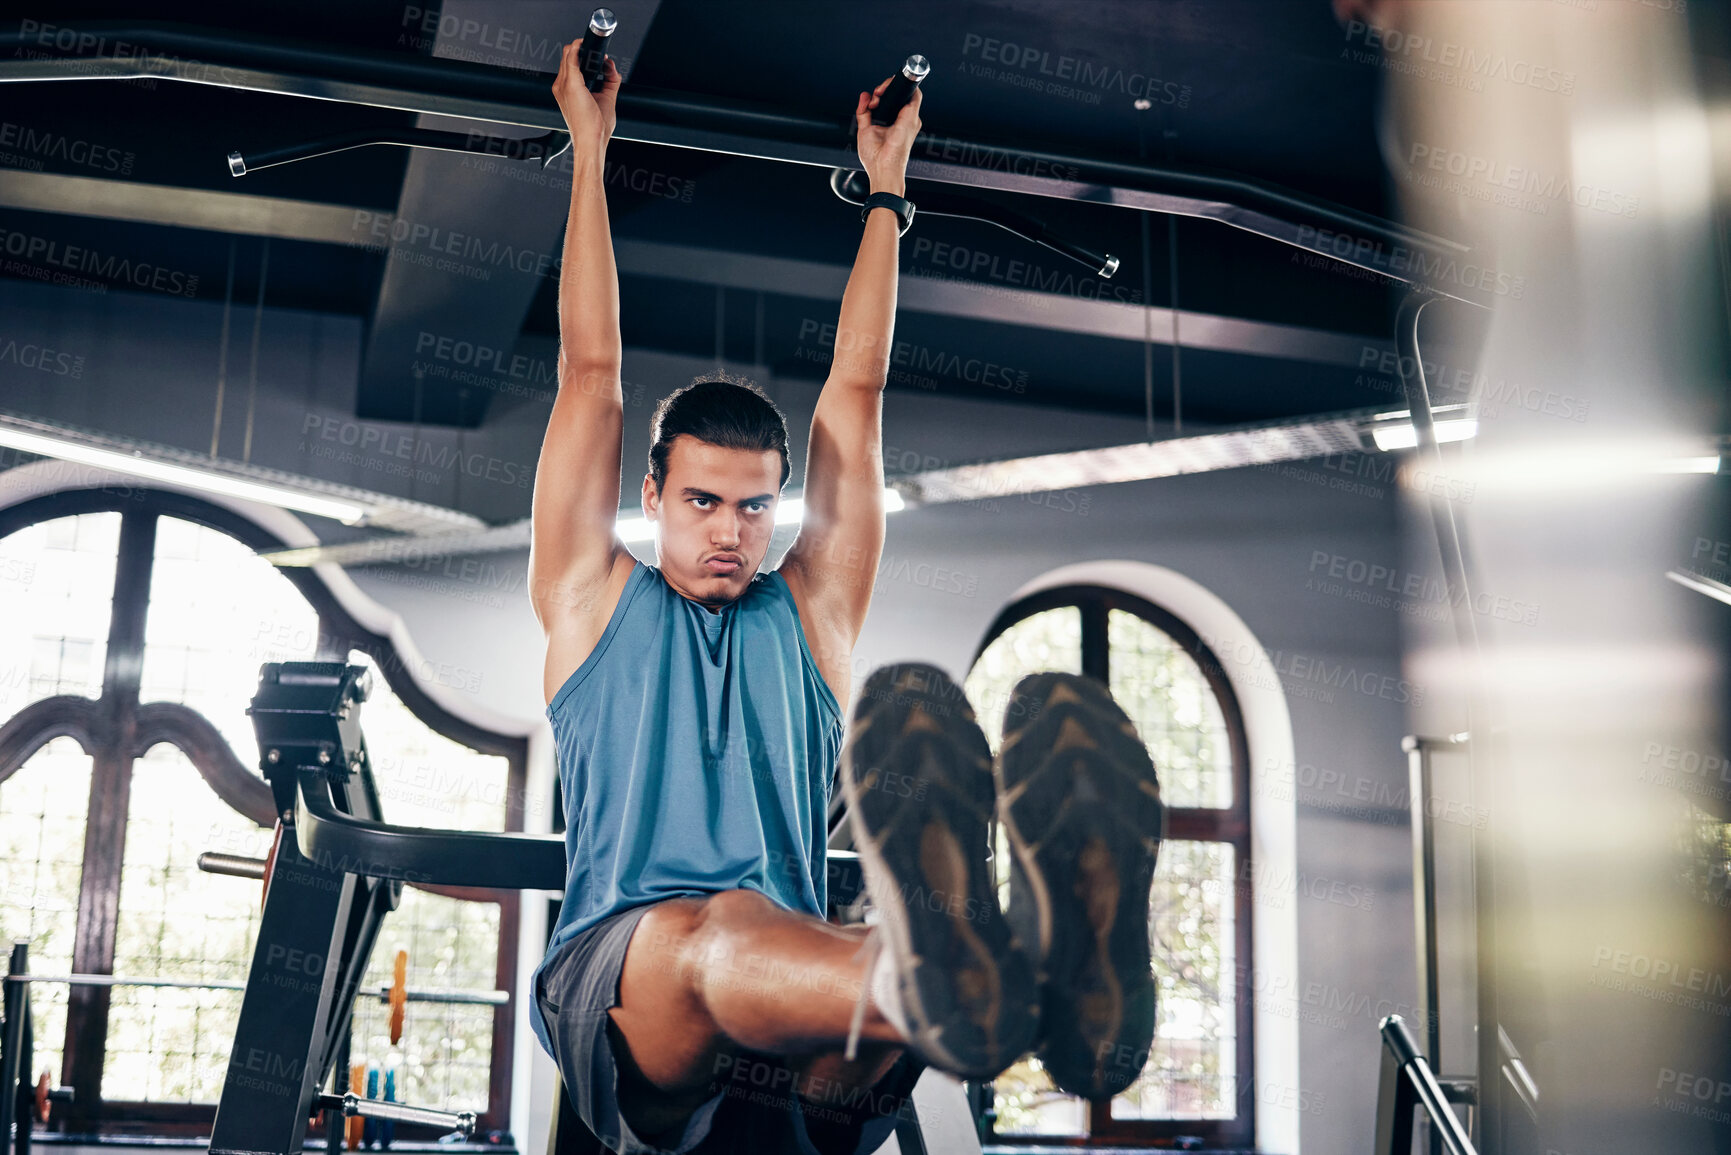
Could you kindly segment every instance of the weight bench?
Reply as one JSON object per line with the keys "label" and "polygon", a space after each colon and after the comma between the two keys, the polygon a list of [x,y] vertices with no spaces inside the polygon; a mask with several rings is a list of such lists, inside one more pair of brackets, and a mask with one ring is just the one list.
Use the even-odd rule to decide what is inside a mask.
{"label": "weight bench", "polygon": [[[338,662],[265,663],[249,713],[257,733],[261,771],[270,786],[280,824],[266,883],[264,908],[210,1143],[210,1155],[301,1155],[309,1116],[324,1110],[331,1152],[341,1150],[343,1127],[336,1125],[338,1114],[448,1127],[468,1137],[476,1117],[321,1091],[334,1067],[345,1066],[352,1008],[385,914],[397,908],[404,882],[563,892],[566,881],[565,841],[558,835],[465,832],[389,825],[382,821],[379,798],[358,715],[372,684],[368,669]],[[925,1114],[966,1125],[929,1149],[948,1152],[980,1149],[959,1082],[929,1069],[915,1088],[915,1109],[879,1152],[924,1155],[929,1150],[919,1119]],[[549,1155],[586,1155],[606,1149],[570,1107],[560,1085],[555,1096]],[[832,913],[853,903],[864,885],[853,853],[830,851],[828,882]]]}

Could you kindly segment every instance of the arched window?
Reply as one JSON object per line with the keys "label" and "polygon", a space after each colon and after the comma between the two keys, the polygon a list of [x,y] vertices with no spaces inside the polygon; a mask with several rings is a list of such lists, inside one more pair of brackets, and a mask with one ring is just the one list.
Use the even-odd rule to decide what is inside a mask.
{"label": "arched window", "polygon": [[[1156,1036],[1139,1082],[1109,1101],[1093,1105],[1058,1091],[1032,1055],[1003,1073],[993,1084],[994,1132],[999,1142],[1045,1143],[1058,1138],[1108,1145],[1199,1137],[1209,1147],[1250,1147],[1254,1133],[1250,976],[1251,894],[1248,749],[1237,702],[1219,663],[1191,628],[1153,603],[1117,590],[1093,586],[1064,586],[1039,592],[1006,608],[988,630],[964,686],[995,751],[1000,741],[1003,712],[1015,683],[1028,673],[1051,669],[1083,674],[1102,680],[1137,726],[1155,763],[1168,816],[1149,912],[1159,1004]],[[1000,830],[993,834],[1001,902],[1008,902],[1009,849]]]}
{"label": "arched window", "polygon": [[[388,822],[488,830],[522,830],[527,740],[482,729],[436,705],[388,638],[362,627],[309,569],[277,569],[256,555],[287,543],[228,509],[186,495],[118,487],[55,493],[0,510],[0,664],[0,729],[0,934],[30,942],[33,974],[100,973],[224,984],[247,978],[261,900],[257,883],[199,872],[195,861],[204,850],[264,857],[275,818],[247,708],[264,661],[343,660],[376,667],[373,695],[361,714]],[[76,1089],[63,1121],[66,1130],[208,1134],[228,1064],[242,993],[229,989],[40,985],[31,988],[37,1020],[36,1063]],[[399,1098],[419,1105],[478,1112],[482,1129],[507,1126],[513,1041],[510,1007],[411,1003],[401,1048],[389,1048],[382,1002],[363,996],[353,1022],[353,1058],[400,1066]],[[405,890],[401,906],[384,924],[368,976],[371,991],[387,985],[396,948],[409,949],[411,987],[512,991],[517,953],[518,895],[442,887]]]}

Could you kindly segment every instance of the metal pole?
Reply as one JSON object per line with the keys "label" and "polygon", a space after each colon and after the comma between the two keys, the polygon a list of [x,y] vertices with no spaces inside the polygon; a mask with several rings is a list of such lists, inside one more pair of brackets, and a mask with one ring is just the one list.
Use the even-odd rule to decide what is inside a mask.
{"label": "metal pole", "polygon": [[467,1136],[472,1135],[477,1119],[475,1112],[450,1112],[362,1098],[351,1092],[343,1095],[342,1112],[348,1116],[358,1116],[432,1126],[449,1126]]}
{"label": "metal pole", "polygon": [[1415,954],[1417,966],[1418,1002],[1425,1012],[1426,1055],[1435,1069],[1440,1070],[1440,1036],[1436,924],[1435,837],[1428,803],[1431,791],[1430,752],[1426,739],[1409,735],[1403,739],[1402,746],[1409,756],[1409,806],[1411,810],[1415,925]]}
{"label": "metal pole", "polygon": [[[19,1072],[25,1017],[28,1013],[28,990],[22,983],[6,982],[0,1001],[4,1014],[4,1030],[0,1034],[0,1145],[9,1145],[18,1102]],[[11,951],[8,966],[8,977],[24,973],[28,968],[28,943],[15,942]]]}
{"label": "metal pole", "polygon": [[[1478,1100],[1474,1114],[1475,1135],[1481,1147],[1493,1155],[1500,1150],[1500,1056],[1497,1039],[1496,932],[1494,917],[1494,829],[1472,835],[1476,952],[1477,1068]],[[1416,454],[1440,474],[1442,465],[1418,340],[1418,325],[1421,312],[1436,295],[1417,285],[1404,296],[1396,320],[1398,365],[1417,441]],[[1441,494],[1431,499],[1431,513],[1460,649],[1468,662],[1477,665],[1480,649],[1462,542],[1449,498]],[[1489,796],[1488,759],[1469,750],[1469,773],[1475,805],[1485,807]],[[1472,690],[1467,701],[1468,729],[1472,727]]]}
{"label": "metal pole", "polygon": [[[192,980],[159,978],[155,979],[135,978],[92,973],[57,975],[7,975],[4,981],[10,986],[34,983],[53,983],[79,986],[138,987],[245,991],[246,983],[240,980]],[[511,996],[506,991],[472,992],[424,988],[406,988],[405,1001],[450,1004],[499,1006],[508,1005]],[[357,991],[357,997],[376,997],[383,1002],[389,1002],[391,987],[385,984],[374,991]]]}
{"label": "metal pole", "polygon": [[1430,1119],[1432,1133],[1439,1136],[1451,1155],[1475,1155],[1474,1145],[1449,1106],[1439,1084],[1406,1028],[1399,1015],[1391,1015],[1382,1020],[1380,1028],[1385,1045],[1393,1055],[1403,1076],[1407,1079]]}

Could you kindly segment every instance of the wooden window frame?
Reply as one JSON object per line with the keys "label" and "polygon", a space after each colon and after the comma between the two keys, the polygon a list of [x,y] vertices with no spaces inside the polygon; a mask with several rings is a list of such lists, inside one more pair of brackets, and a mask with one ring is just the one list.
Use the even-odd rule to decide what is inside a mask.
{"label": "wooden window frame", "polygon": [[[0,511],[0,540],[37,522],[108,511],[122,516],[101,697],[62,695],[36,701],[0,724],[0,783],[55,737],[73,737],[93,761],[72,967],[73,973],[112,973],[133,761],[164,740],[179,748],[222,801],[263,827],[275,824],[269,785],[241,761],[213,725],[196,711],[176,703],[140,703],[138,698],[157,519],[164,516],[191,522],[235,538],[256,552],[289,548],[286,542],[233,510],[178,492],[119,485],[48,493]],[[436,733],[485,754],[507,759],[506,831],[523,831],[528,738],[492,732],[448,712],[425,693],[388,636],[365,629],[341,604],[310,567],[284,567],[281,571],[319,615],[318,660],[347,660],[352,649],[367,653],[390,688],[415,716]],[[214,1105],[101,1099],[100,1095],[109,1019],[110,987],[70,987],[61,1083],[75,1088],[75,1100],[65,1108],[63,1131],[81,1134],[192,1136],[209,1135]],[[513,995],[506,1004],[495,1008],[487,1106],[478,1116],[477,1132],[508,1129],[513,1068],[515,995],[521,905],[520,892],[426,885],[425,891],[500,905],[495,988]]]}
{"label": "wooden window frame", "polygon": [[1220,809],[1167,807],[1165,840],[1223,842],[1234,846],[1234,962],[1237,1114],[1233,1118],[1198,1120],[1143,1120],[1111,1118],[1109,1100],[1088,1103],[1089,1136],[992,1135],[985,1141],[1001,1146],[1173,1148],[1197,1138],[1207,1150],[1252,1148],[1255,1132],[1254,1057],[1254,1007],[1251,980],[1253,895],[1252,890],[1249,753],[1243,714],[1222,663],[1191,626],[1157,604],[1118,589],[1077,583],[1043,590],[1008,605],[993,621],[968,666],[970,672],[987,649],[1002,633],[1025,619],[1049,610],[1074,607],[1081,613],[1082,674],[1110,685],[1108,615],[1115,609],[1131,613],[1164,632],[1194,660],[1221,707],[1231,758],[1232,806]]}

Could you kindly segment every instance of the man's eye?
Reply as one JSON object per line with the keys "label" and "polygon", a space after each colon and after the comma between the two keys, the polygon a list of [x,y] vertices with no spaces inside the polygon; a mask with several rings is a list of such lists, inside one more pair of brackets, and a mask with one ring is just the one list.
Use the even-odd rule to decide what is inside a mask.
{"label": "man's eye", "polygon": [[768,508],[768,503],[760,502],[755,502],[753,503],[749,503],[752,512],[762,512]]}
{"label": "man's eye", "polygon": [[690,500],[695,504],[707,503],[710,499],[701,498],[695,498]]}

